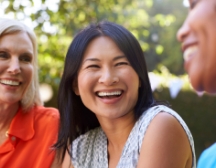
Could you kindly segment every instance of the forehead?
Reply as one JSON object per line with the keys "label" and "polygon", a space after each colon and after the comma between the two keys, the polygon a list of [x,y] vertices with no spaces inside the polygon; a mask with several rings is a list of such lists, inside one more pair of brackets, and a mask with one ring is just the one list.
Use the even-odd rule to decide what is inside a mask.
{"label": "forehead", "polygon": [[15,32],[17,33],[8,34],[4,34],[4,35],[0,37],[0,47],[2,48],[9,49],[15,51],[23,51],[25,50],[32,53],[33,55],[33,46],[32,42],[30,38],[26,32]]}
{"label": "forehead", "polygon": [[116,52],[121,52],[121,51],[114,41],[114,40],[109,37],[105,36],[102,36],[98,37],[92,40],[88,45],[86,49],[85,53],[91,52],[104,53],[105,53],[104,51],[108,52],[110,53],[111,51]]}

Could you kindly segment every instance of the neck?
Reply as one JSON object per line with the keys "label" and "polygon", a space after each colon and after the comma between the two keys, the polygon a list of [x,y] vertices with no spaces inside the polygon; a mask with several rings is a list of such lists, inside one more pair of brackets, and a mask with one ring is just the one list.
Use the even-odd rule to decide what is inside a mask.
{"label": "neck", "polygon": [[122,148],[125,144],[132,129],[135,123],[134,114],[132,113],[128,113],[128,114],[124,116],[117,119],[112,120],[102,119],[98,118],[99,121],[102,128],[106,135],[108,139],[108,146],[112,146],[115,148]]}
{"label": "neck", "polygon": [[107,144],[108,160],[109,167],[116,167],[118,163],[122,153],[124,147],[130,133],[135,123],[134,114],[133,112],[127,114],[126,115],[116,119],[112,119],[102,118],[98,117],[98,119],[102,128],[106,135],[108,140]]}
{"label": "neck", "polygon": [[17,111],[19,107],[19,103],[17,103],[12,105],[10,104],[11,105],[0,104],[0,132],[4,130],[8,130],[9,127],[11,122]]}

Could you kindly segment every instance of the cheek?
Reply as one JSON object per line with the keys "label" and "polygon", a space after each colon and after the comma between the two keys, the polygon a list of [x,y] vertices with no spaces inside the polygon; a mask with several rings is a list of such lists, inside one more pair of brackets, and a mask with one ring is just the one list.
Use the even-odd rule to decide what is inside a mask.
{"label": "cheek", "polygon": [[93,84],[89,78],[78,78],[78,82],[77,89],[76,93],[78,93],[77,95],[79,96],[82,101],[82,102],[87,108],[91,108],[94,100],[94,94],[93,90],[94,90],[95,83]]}
{"label": "cheek", "polygon": [[82,97],[85,97],[89,95],[89,91],[90,93],[93,89],[93,85],[94,87],[95,83],[92,76],[87,74],[81,74],[78,76],[78,80],[77,89],[82,99]]}
{"label": "cheek", "polygon": [[6,71],[8,63],[4,61],[0,60],[0,74]]}
{"label": "cheek", "polygon": [[211,54],[211,58],[210,58],[215,64],[216,62],[216,45],[215,47],[216,41],[216,21],[213,21],[215,22],[211,24],[211,27],[209,24],[208,29],[208,34],[209,40],[208,38],[206,43],[208,43],[207,46],[208,47],[206,52],[210,52],[208,53]]}
{"label": "cheek", "polygon": [[134,109],[135,105],[136,106],[138,100],[139,90],[139,82],[135,82],[137,83],[134,83],[130,86],[129,86],[131,89],[129,97],[129,100],[128,105],[129,105],[131,110]]}
{"label": "cheek", "polygon": [[0,75],[4,70],[2,69],[4,69],[3,65],[2,67],[0,62]]}
{"label": "cheek", "polygon": [[31,65],[26,67],[25,66],[24,73],[25,73],[24,78],[25,78],[24,81],[25,79],[27,83],[30,84],[30,83],[33,79],[34,75],[33,73],[34,69],[33,71],[33,66]]}
{"label": "cheek", "polygon": [[202,87],[203,75],[203,71],[201,70],[202,68],[201,69],[200,64],[192,64],[189,69],[188,72],[189,78],[192,85],[194,89],[198,91],[202,91]]}
{"label": "cheek", "polygon": [[133,92],[135,97],[136,95],[138,98],[138,92],[139,88],[141,85],[139,78],[135,71],[131,72],[133,73],[129,72],[131,73],[127,73],[123,76],[125,76],[125,80],[127,81],[128,85],[128,87],[132,89],[132,94]]}
{"label": "cheek", "polygon": [[205,74],[203,75],[207,76],[210,74],[215,73],[216,67],[216,46],[215,48],[216,40],[216,22],[214,23],[210,23],[210,20],[208,26],[206,26],[205,32],[206,32],[203,36],[200,49],[200,67],[196,67],[198,68],[202,68],[202,72],[203,70]]}

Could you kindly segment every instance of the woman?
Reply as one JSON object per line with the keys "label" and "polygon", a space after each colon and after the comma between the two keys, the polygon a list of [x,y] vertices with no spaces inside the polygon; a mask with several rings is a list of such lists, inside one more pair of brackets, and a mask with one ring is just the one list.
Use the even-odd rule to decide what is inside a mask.
{"label": "woman", "polygon": [[[182,42],[182,47],[184,54],[185,68],[188,73],[191,83],[195,90],[200,91],[204,91],[210,94],[216,94],[216,46],[215,48],[216,40],[216,20],[215,22],[216,14],[216,0],[190,0],[190,10],[187,18],[182,26],[179,30],[177,36],[179,41]],[[202,153],[198,163],[198,168],[211,168],[215,167],[216,163],[216,143],[211,146],[211,147],[207,149]]]}
{"label": "woman", "polygon": [[0,167],[15,168],[13,167],[49,168],[53,161],[55,154],[51,149],[51,147],[55,142],[57,137],[56,136],[58,128],[58,111],[53,108],[46,108],[41,106],[42,104],[39,94],[39,88],[37,68],[37,48],[36,37],[33,31],[23,24],[14,20],[0,19],[0,163]]}
{"label": "woman", "polygon": [[110,22],[101,22],[89,26],[77,34],[73,40],[66,55],[65,66],[59,89],[58,103],[60,112],[60,131],[56,147],[61,150],[63,162],[63,167],[86,168],[133,168],[138,167],[159,168],[188,168],[195,167],[195,156],[192,136],[187,126],[177,113],[163,105],[159,105],[155,101],[152,94],[145,62],[143,52],[138,42],[130,32],[121,26]]}
{"label": "woman", "polygon": [[188,73],[191,83],[195,90],[200,91],[204,91],[211,94],[215,94],[216,92],[216,50],[215,46],[216,42],[216,21],[215,23],[216,12],[215,8],[216,4],[216,0],[190,0],[190,9],[189,14],[187,18],[182,26],[179,30],[177,36],[179,41],[182,42],[182,47],[184,54],[185,68]]}

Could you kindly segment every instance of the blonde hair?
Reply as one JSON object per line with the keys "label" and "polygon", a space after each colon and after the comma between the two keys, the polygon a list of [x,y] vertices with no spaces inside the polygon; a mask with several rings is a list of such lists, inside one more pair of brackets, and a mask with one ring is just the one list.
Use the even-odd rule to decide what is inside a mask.
{"label": "blonde hair", "polygon": [[33,62],[33,70],[32,79],[28,87],[25,92],[23,97],[21,101],[21,105],[24,111],[26,111],[33,107],[35,105],[41,105],[43,104],[40,97],[39,92],[39,88],[38,71],[37,58],[37,43],[36,36],[33,30],[32,30],[24,24],[16,20],[10,19],[1,19],[0,17],[0,38],[5,35],[10,34],[21,32],[26,32],[29,37],[32,43],[33,47],[33,55],[34,53]]}

